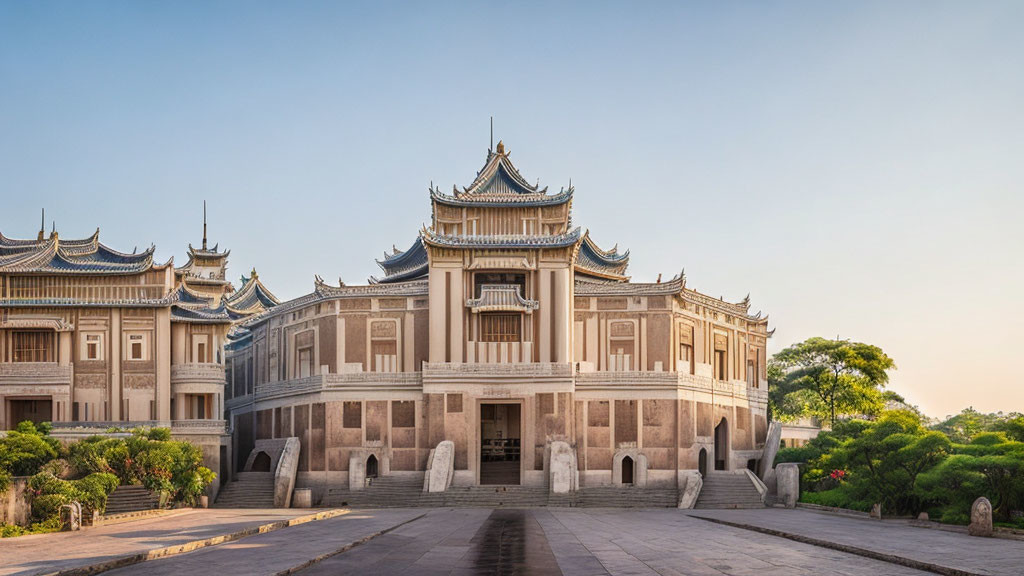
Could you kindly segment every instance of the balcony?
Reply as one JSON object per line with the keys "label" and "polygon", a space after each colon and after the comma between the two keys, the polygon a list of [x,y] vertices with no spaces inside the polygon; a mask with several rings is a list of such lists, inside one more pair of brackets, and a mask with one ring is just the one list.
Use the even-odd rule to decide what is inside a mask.
{"label": "balcony", "polygon": [[171,423],[171,431],[173,435],[187,434],[223,434],[227,433],[227,420],[203,419],[183,419],[181,420],[173,420]]}
{"label": "balcony", "polygon": [[18,394],[31,395],[35,394],[46,395],[57,393],[69,394],[72,377],[72,367],[50,362],[17,362],[15,363],[0,363],[0,387],[5,395]]}
{"label": "balcony", "polygon": [[190,364],[175,364],[171,366],[171,382],[172,394],[193,393],[205,394],[222,392],[225,382],[225,371],[223,366],[218,364],[194,363]]}
{"label": "balcony", "polygon": [[756,402],[767,402],[767,391],[763,389],[751,388],[742,380],[723,381],[699,375],[692,375],[687,372],[623,371],[616,372],[607,371],[589,371],[576,374],[576,388],[582,390],[617,390],[642,388],[650,390],[683,390],[698,391],[738,398],[747,398]]}
{"label": "balcony", "polygon": [[[422,389],[422,375],[417,372],[349,372],[341,374],[325,374],[284,381],[262,383],[257,385],[254,400],[258,401],[287,396],[334,391],[354,391],[365,392],[380,391],[413,390],[417,391]],[[243,400],[229,401],[228,408],[242,404]]]}
{"label": "balcony", "polygon": [[467,363],[425,363],[423,369],[423,380],[425,390],[429,384],[445,387],[455,384],[493,386],[526,385],[534,386],[547,384],[571,390],[574,367],[569,363],[510,362],[510,363],[477,364]]}

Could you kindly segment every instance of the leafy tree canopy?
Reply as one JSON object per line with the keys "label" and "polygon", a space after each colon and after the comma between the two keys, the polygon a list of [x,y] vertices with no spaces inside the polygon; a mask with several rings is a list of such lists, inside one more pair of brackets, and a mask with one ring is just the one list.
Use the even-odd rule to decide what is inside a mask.
{"label": "leafy tree canopy", "polygon": [[775,418],[783,420],[812,416],[832,426],[839,415],[877,415],[884,409],[887,401],[904,401],[901,397],[886,394],[882,389],[888,381],[888,371],[895,369],[895,362],[877,346],[845,340],[834,340],[815,337],[791,346],[775,354],[768,368],[770,404]]}

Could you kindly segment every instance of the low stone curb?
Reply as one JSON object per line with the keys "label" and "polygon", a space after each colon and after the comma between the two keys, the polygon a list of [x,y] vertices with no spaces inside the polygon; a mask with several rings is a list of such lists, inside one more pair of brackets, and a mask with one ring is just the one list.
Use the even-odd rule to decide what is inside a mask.
{"label": "low stone curb", "polygon": [[167,516],[176,515],[193,511],[190,507],[180,509],[155,509],[100,516],[99,521],[93,526],[109,526],[142,519],[146,519],[159,516]]}
{"label": "low stone curb", "polygon": [[987,574],[963,570],[921,561],[897,555],[880,552],[873,550],[834,542],[778,530],[697,515],[691,515],[691,517],[714,523],[784,538],[807,544],[857,555],[902,566],[948,576],[988,576]]}
{"label": "low stone curb", "polygon": [[422,518],[427,515],[424,513],[391,527],[381,530],[333,551],[312,558],[300,564],[278,572],[273,576],[286,576],[300,571],[322,561],[339,554],[346,552],[375,538],[395,530]]}
{"label": "low stone curb", "polygon": [[248,528],[234,532],[155,549],[139,553],[122,556],[94,564],[46,573],[40,573],[40,576],[89,576],[159,558],[167,557],[238,540],[253,535],[266,533],[289,527],[344,515],[350,512],[345,509],[332,509],[290,519],[277,521]]}
{"label": "low stone curb", "polygon": [[825,506],[821,505],[801,502],[797,502],[795,507],[846,516],[862,518],[870,518],[870,513],[861,511],[842,508]]}

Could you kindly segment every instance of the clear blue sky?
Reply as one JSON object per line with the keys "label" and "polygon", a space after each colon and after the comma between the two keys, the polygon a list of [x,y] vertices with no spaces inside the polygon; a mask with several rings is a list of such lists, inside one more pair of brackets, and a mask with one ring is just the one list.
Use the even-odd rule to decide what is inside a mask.
{"label": "clear blue sky", "polygon": [[428,3],[0,2],[0,8],[0,231],[9,236],[34,236],[42,206],[64,237],[88,235],[99,225],[105,243],[122,250],[157,244],[159,258],[182,263],[187,242],[200,242],[202,200],[209,200],[210,240],[230,248],[232,278],[256,266],[270,287],[286,299],[309,292],[314,274],[358,284],[378,270],[372,260],[394,244],[405,249],[429,215],[428,184],[467,185],[486,158],[489,115],[524,175],[557,189],[571,178],[577,190],[573,218],[600,242],[632,249],[633,279],[647,282],[685,267],[691,287],[735,301],[748,294],[773,320],[775,349],[813,335],[848,337],[881,345],[899,364],[891,387],[935,416],[971,405],[983,410],[1024,410],[1021,297],[1024,292],[1024,189],[1024,2],[675,3]]}

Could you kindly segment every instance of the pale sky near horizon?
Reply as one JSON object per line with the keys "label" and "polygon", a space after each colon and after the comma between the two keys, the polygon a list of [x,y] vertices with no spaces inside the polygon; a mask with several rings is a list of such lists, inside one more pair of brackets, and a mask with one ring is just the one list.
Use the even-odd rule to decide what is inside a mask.
{"label": "pale sky near horizon", "polygon": [[430,216],[428,185],[468,185],[486,157],[489,116],[524,177],[557,190],[571,179],[576,189],[573,219],[603,245],[631,249],[631,274],[637,282],[671,277],[684,267],[690,287],[735,301],[748,294],[776,329],[771,352],[813,335],[848,338],[880,345],[898,363],[890,387],[934,417],[970,406],[983,411],[1024,411],[1023,345],[1024,241],[1020,220],[1024,209],[1024,2],[952,2],[520,3],[19,2],[0,0],[0,233],[34,238],[42,206],[63,237],[84,237],[100,226],[102,241],[121,251],[156,243],[158,259],[184,263],[187,243],[200,243],[202,202],[209,201],[210,241],[231,249],[231,278],[252,269],[283,299],[310,292],[314,274],[354,285],[379,272],[373,260],[394,244],[405,250]]}

